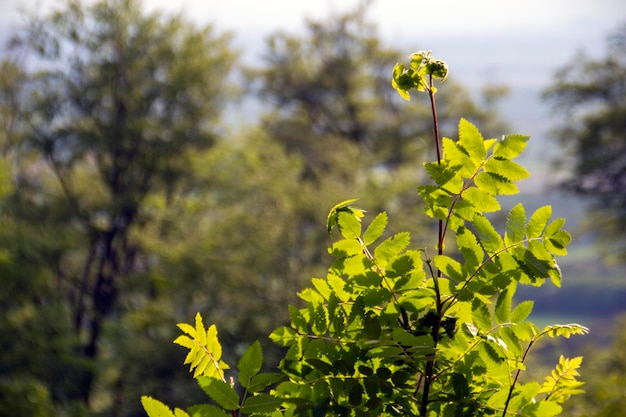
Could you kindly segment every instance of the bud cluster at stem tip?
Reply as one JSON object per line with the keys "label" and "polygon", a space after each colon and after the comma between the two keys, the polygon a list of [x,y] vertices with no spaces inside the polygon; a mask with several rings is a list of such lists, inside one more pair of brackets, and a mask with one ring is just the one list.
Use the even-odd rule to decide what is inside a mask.
{"label": "bud cluster at stem tip", "polygon": [[393,71],[392,84],[393,88],[406,100],[410,100],[409,89],[414,88],[420,91],[428,91],[430,95],[435,93],[436,89],[432,84],[432,80],[437,80],[444,81],[448,74],[448,65],[443,61],[432,58],[430,51],[421,51],[410,55],[411,62],[408,69],[404,64],[397,63],[394,67]]}

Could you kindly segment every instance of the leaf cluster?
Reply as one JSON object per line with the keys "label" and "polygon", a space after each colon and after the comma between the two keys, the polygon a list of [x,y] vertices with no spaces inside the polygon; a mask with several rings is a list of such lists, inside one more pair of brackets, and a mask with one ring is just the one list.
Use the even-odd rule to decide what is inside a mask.
{"label": "leaf cluster", "polygon": [[[202,375],[210,364],[220,370],[216,333],[212,326],[205,330],[198,315],[195,326],[179,325],[187,334],[176,341],[190,350],[186,363],[191,363],[201,387],[215,403],[190,409],[191,415],[205,415],[200,407],[206,407],[214,415],[315,416],[489,416],[493,415],[554,416],[561,412],[561,404],[571,395],[581,393],[577,370],[582,358],[561,359],[544,383],[518,381],[532,347],[544,336],[553,337],[587,333],[587,329],[577,324],[554,325],[541,329],[528,320],[533,308],[532,301],[513,302],[517,285],[543,285],[547,279],[560,286],[561,273],[555,258],[566,254],[570,236],[563,228],[564,219],[551,220],[551,208],[545,205],[527,218],[523,205],[516,205],[508,214],[504,233],[499,233],[485,214],[501,210],[496,195],[517,193],[516,182],[529,176],[526,170],[513,160],[523,151],[528,137],[513,134],[499,139],[484,139],[478,129],[466,120],[460,120],[458,140],[443,138],[444,160],[425,164],[433,183],[418,190],[426,202],[426,215],[442,221],[443,230],[454,234],[457,254],[429,257],[427,251],[410,249],[411,237],[405,231],[385,238],[388,217],[385,212],[378,213],[366,227],[363,223],[364,210],[352,207],[355,200],[346,200],[333,207],[326,220],[329,232],[336,226],[341,236],[327,251],[335,259],[324,278],[312,278],[312,285],[298,293],[305,307],[289,306],[290,324],[273,330],[269,338],[287,349],[279,367],[283,374],[261,374],[262,353],[257,342],[250,347],[238,362],[238,381],[245,393],[241,394],[218,372]],[[148,415],[186,415],[182,410],[173,412],[154,399],[143,398]]]}

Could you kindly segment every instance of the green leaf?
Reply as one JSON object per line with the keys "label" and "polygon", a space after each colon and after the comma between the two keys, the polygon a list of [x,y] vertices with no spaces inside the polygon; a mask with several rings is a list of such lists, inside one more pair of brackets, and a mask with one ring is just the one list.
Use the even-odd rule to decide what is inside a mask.
{"label": "green leaf", "polygon": [[376,261],[387,261],[395,257],[401,253],[410,243],[410,234],[407,232],[401,232],[385,240],[379,245],[375,249],[374,254]]}
{"label": "green leaf", "polygon": [[534,305],[534,301],[530,300],[526,300],[519,303],[514,309],[511,314],[510,321],[514,323],[519,323],[525,320],[529,316],[532,311]]}
{"label": "green leaf", "polygon": [[552,372],[550,376],[546,377],[545,381],[541,388],[540,392],[547,393],[546,399],[550,399],[558,403],[563,403],[569,396],[583,393],[584,391],[579,388],[584,384],[576,379],[580,376],[578,371],[582,362],[582,357],[577,357],[570,359],[564,358],[561,354],[558,364]]}
{"label": "green leaf", "polygon": [[503,248],[503,242],[501,236],[495,229],[491,222],[486,217],[477,212],[473,219],[473,223],[475,227],[476,234],[482,247],[489,253],[494,253]]}
{"label": "green leaf", "polygon": [[[462,177],[471,177],[475,171],[475,165],[471,160],[468,154],[459,146],[457,142],[449,138],[444,137],[442,140],[442,144],[443,154],[448,164],[445,164],[444,173],[450,173],[454,172],[458,174],[457,177],[460,178],[462,184]],[[431,177],[438,185],[437,178]],[[428,166],[425,164],[427,171],[428,173]],[[434,174],[430,173],[428,174],[432,175]]]}
{"label": "green leaf", "polygon": [[512,304],[513,292],[508,289],[504,289],[506,290],[501,291],[496,302],[495,313],[496,322],[499,324],[506,323],[508,322],[510,317]]}
{"label": "green leaf", "polygon": [[467,228],[460,228],[457,234],[457,245],[465,260],[466,269],[474,270],[481,264],[484,259],[484,252],[482,248],[478,243],[475,235]]}
{"label": "green leaf", "polygon": [[290,314],[291,325],[295,330],[302,334],[306,334],[308,330],[308,324],[302,312],[296,307],[292,305],[288,306]]}
{"label": "green leaf", "polygon": [[485,304],[477,298],[475,298],[472,304],[472,315],[475,324],[480,330],[484,332],[488,332],[491,330],[492,324],[490,313],[488,308],[486,304]]}
{"label": "green leaf", "polygon": [[554,417],[562,414],[563,409],[558,403],[551,401],[547,401],[543,401],[531,402],[528,406],[524,407],[524,414],[526,415],[540,417]]}
{"label": "green leaf", "polygon": [[544,206],[536,210],[531,216],[528,222],[526,233],[527,237],[531,239],[540,237],[550,218],[552,214],[552,207],[548,205],[549,206]]}
{"label": "green leaf", "polygon": [[504,139],[500,141],[495,145],[493,153],[494,157],[502,158],[510,160],[514,159],[522,153],[526,147],[527,141],[531,138],[528,136],[517,134],[512,134],[504,137]]}
{"label": "green leaf", "polygon": [[247,388],[249,392],[259,392],[263,390],[269,386],[283,379],[284,375],[280,373],[261,373],[252,377],[249,385]]}
{"label": "green leaf", "polygon": [[499,211],[501,208],[500,204],[496,198],[491,194],[483,190],[476,187],[472,187],[463,192],[463,198],[467,201],[478,211],[483,213],[494,212]]}
{"label": "green leaf", "polygon": [[324,334],[327,332],[329,324],[329,315],[328,310],[326,306],[322,304],[318,304],[314,309],[312,315],[312,323],[313,321],[312,329],[314,334],[319,336]]}
{"label": "green leaf", "polygon": [[330,210],[326,220],[328,234],[330,235],[333,227],[337,221],[339,212],[346,212],[355,214],[358,218],[359,214],[362,218],[363,210],[351,208],[351,204],[359,199],[350,199],[341,202],[337,204]]}
{"label": "green leaf", "polygon": [[281,326],[273,331],[269,336],[272,341],[280,346],[287,347],[291,345],[297,341],[300,337],[294,329],[285,326]]}
{"label": "green leaf", "polygon": [[366,230],[363,235],[363,241],[365,245],[369,245],[376,241],[384,232],[388,222],[388,217],[386,212],[380,212],[374,219],[370,224]]}
{"label": "green leaf", "polygon": [[232,386],[221,380],[208,377],[201,376],[196,379],[203,391],[214,401],[226,410],[235,410],[239,408],[239,396]]}
{"label": "green leaf", "polygon": [[435,163],[425,163],[424,165],[429,176],[439,187],[444,188],[448,193],[456,194],[460,193],[464,185],[462,177],[458,173],[460,166],[450,166],[446,164]]}
{"label": "green leaf", "polygon": [[510,181],[519,181],[527,178],[531,175],[524,167],[512,161],[496,158],[489,158],[484,165],[485,172],[497,175]]}
{"label": "green leaf", "polygon": [[571,337],[573,335],[582,335],[586,334],[590,331],[587,327],[577,324],[571,323],[573,324],[560,324],[550,325],[545,328],[542,333],[547,335],[550,337],[557,337],[561,336],[567,338]]}
{"label": "green leaf", "polygon": [[281,399],[275,396],[268,394],[263,394],[247,397],[242,408],[242,412],[245,414],[251,414],[255,413],[262,414],[267,414],[272,412],[276,410],[280,407],[282,403]]}
{"label": "green leaf", "polygon": [[319,278],[314,278],[311,280],[313,285],[317,291],[319,295],[321,295],[324,300],[328,300],[332,291],[332,290],[329,285],[327,280]]}
{"label": "green leaf", "polygon": [[467,120],[462,118],[459,123],[459,143],[462,147],[469,155],[473,163],[477,166],[482,163],[486,156],[486,154],[483,136],[476,126]]}
{"label": "green leaf", "polygon": [[525,210],[522,204],[520,203],[511,209],[506,221],[506,229],[504,241],[507,246],[515,245],[522,241],[523,241],[526,228],[526,219]]}
{"label": "green leaf", "polygon": [[361,254],[363,250],[362,246],[356,239],[352,239],[348,240],[344,239],[333,243],[329,249],[329,252],[332,256],[340,259]]}
{"label": "green leaf", "polygon": [[207,404],[199,404],[188,407],[188,411],[191,417],[231,417],[232,415],[230,415],[223,410],[215,406]]}
{"label": "green leaf", "polygon": [[517,185],[508,178],[493,172],[480,171],[474,180],[477,187],[493,195],[513,195],[519,193]]}
{"label": "green leaf", "polygon": [[454,259],[445,255],[436,255],[433,259],[435,266],[444,274],[450,278],[458,282],[464,281],[465,278],[462,267],[460,263]]}
{"label": "green leaf", "polygon": [[345,239],[355,239],[359,237],[361,233],[362,227],[360,220],[351,213],[340,211],[337,216],[337,222],[340,232]]}
{"label": "green leaf", "polygon": [[505,343],[510,352],[512,352],[516,357],[521,358],[523,354],[522,350],[522,346],[520,340],[515,333],[511,326],[505,326],[500,329],[499,334],[501,338]]}
{"label": "green leaf", "polygon": [[563,256],[567,255],[567,251],[566,247],[571,241],[571,235],[566,231],[562,229],[565,224],[565,219],[561,218],[557,218],[546,226],[544,233],[544,243],[547,250],[556,255]]}
{"label": "green leaf", "polygon": [[466,376],[460,373],[456,372],[451,375],[451,380],[453,387],[454,392],[456,397],[460,399],[465,399],[469,397],[470,393],[470,389]]}
{"label": "green leaf", "polygon": [[195,333],[197,342],[204,347],[207,343],[206,334],[206,331],[203,324],[203,320],[201,315],[199,314],[201,313],[196,313],[195,320]]}
{"label": "green leaf", "polygon": [[161,402],[148,396],[141,396],[141,402],[143,407],[149,417],[176,417],[175,415],[169,407]]}
{"label": "green leaf", "polygon": [[263,353],[259,341],[255,341],[244,353],[238,362],[237,369],[239,370],[238,379],[243,388],[248,388],[252,378],[260,372],[263,361]]}

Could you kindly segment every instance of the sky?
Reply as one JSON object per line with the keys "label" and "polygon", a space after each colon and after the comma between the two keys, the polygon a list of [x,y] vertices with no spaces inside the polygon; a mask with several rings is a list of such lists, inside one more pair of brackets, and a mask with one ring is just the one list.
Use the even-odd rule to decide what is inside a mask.
{"label": "sky", "polygon": [[[577,51],[583,50],[592,57],[604,56],[606,37],[621,24],[626,24],[626,0],[441,0],[435,1],[413,0],[372,0],[366,17],[377,26],[378,32],[385,44],[406,52],[406,57],[417,50],[433,50],[433,56],[447,61],[451,76],[476,90],[487,84],[504,84],[510,86],[511,94],[502,104],[501,112],[517,132],[545,138],[551,126],[552,118],[546,105],[540,101],[540,92],[552,82],[556,70],[572,60]],[[244,59],[255,59],[261,55],[264,39],[270,34],[280,30],[296,33],[303,32],[305,18],[321,19],[353,9],[361,0],[143,0],[146,9],[179,12],[200,24],[213,23],[219,31],[232,31],[235,35],[235,45],[244,50]],[[55,4],[63,4],[57,0],[0,0],[0,42],[4,42],[10,30],[22,21],[17,11],[21,7],[27,10],[45,11]],[[535,155],[544,156],[540,146],[535,146]]]}

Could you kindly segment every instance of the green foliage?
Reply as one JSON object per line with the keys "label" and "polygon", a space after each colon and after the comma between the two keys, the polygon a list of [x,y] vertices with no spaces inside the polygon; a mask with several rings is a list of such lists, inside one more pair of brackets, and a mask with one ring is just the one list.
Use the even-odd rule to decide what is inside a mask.
{"label": "green foliage", "polygon": [[626,164],[622,156],[626,151],[624,136],[626,128],[626,106],[624,102],[624,93],[626,86],[626,24],[622,24],[609,38],[605,55],[599,58],[592,58],[584,52],[579,52],[571,61],[556,72],[553,85],[544,91],[544,97],[561,117],[557,128],[554,132],[561,148],[566,150],[555,155],[557,162],[561,163],[569,175],[563,177],[559,185],[567,191],[587,197],[593,204],[594,219],[588,226],[604,245],[604,254],[613,261],[626,259],[626,243],[623,232],[626,222],[626,198],[623,192]]}
{"label": "green foliage", "polygon": [[392,86],[405,100],[409,100],[410,96],[408,90],[414,88],[421,92],[433,88],[429,86],[430,82],[427,80],[427,76],[433,78],[443,81],[447,78],[448,72],[448,67],[446,63],[440,60],[434,60],[431,56],[431,52],[421,51],[411,55],[411,63],[407,70],[403,64],[396,64],[393,69]]}
{"label": "green foliage", "polygon": [[[411,235],[405,231],[385,237],[388,215],[381,211],[367,226],[363,226],[364,210],[353,207],[354,198],[333,206],[326,220],[329,233],[336,227],[341,235],[327,250],[334,259],[325,278],[312,278],[312,285],[298,293],[305,306],[289,306],[290,324],[273,330],[269,339],[287,349],[279,368],[286,379],[274,386],[282,374],[259,374],[263,355],[257,342],[244,353],[238,364],[238,381],[244,391],[241,395],[220,373],[196,378],[216,406],[233,415],[296,416],[489,416],[493,415],[554,416],[562,412],[561,404],[570,396],[581,392],[577,369],[583,358],[561,359],[544,383],[518,380],[533,346],[545,336],[554,337],[588,333],[586,328],[576,324],[554,325],[541,329],[527,319],[534,308],[532,301],[513,302],[518,285],[542,286],[548,278],[558,287],[562,277],[555,257],[565,255],[571,236],[563,229],[564,219],[551,219],[551,207],[541,207],[528,218],[521,203],[509,210],[504,231],[499,233],[485,214],[501,210],[496,196],[517,193],[517,182],[530,174],[513,160],[524,150],[528,136],[509,135],[499,139],[485,139],[475,126],[463,118],[459,124],[457,140],[443,138],[443,156],[438,162],[424,164],[433,184],[422,186],[418,192],[425,202],[425,214],[441,222],[436,255],[431,257],[428,250],[411,250]],[[204,333],[213,335],[210,343],[218,343],[213,326],[205,329],[198,315],[195,326],[179,325],[193,339],[183,336],[184,343],[177,342],[191,350],[186,363],[215,363],[216,348],[204,348],[209,342]],[[444,251],[445,234],[452,234],[453,256]],[[422,88],[422,84],[399,80],[399,89]],[[252,390],[249,385],[258,378],[264,382]]]}
{"label": "green foliage", "polygon": [[[56,415],[78,415],[86,410],[123,416],[135,413],[139,405],[128,397],[141,384],[129,382],[137,371],[127,365],[144,361],[167,363],[165,357],[151,351],[146,329],[171,326],[179,320],[153,325],[165,315],[145,313],[141,325],[138,312],[154,294],[144,272],[154,260],[137,238],[154,218],[146,202],[160,194],[172,196],[188,176],[191,157],[210,148],[215,143],[220,112],[230,92],[225,81],[236,58],[227,36],[217,34],[210,26],[198,27],[178,16],[144,13],[139,0],[83,2],[67,1],[44,15],[29,18],[11,42],[15,62],[3,61],[0,80],[0,113],[1,133],[0,192],[3,221],[0,244],[4,253],[2,309],[8,319],[0,321],[2,333],[15,335],[12,341],[3,342],[3,364],[0,379],[34,379],[47,391]],[[152,377],[137,378],[152,385],[177,373],[144,368]]]}
{"label": "green foliage", "polygon": [[229,368],[227,364],[221,361],[222,349],[217,337],[217,329],[215,325],[211,325],[206,331],[199,313],[196,316],[195,327],[184,323],[177,325],[186,335],[179,337],[173,342],[189,349],[189,353],[185,359],[184,363],[190,365],[190,371],[194,372],[193,377],[206,376],[220,378],[224,378],[224,370]]}

